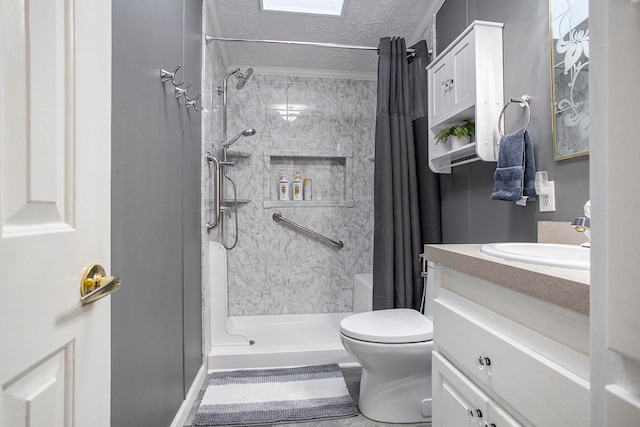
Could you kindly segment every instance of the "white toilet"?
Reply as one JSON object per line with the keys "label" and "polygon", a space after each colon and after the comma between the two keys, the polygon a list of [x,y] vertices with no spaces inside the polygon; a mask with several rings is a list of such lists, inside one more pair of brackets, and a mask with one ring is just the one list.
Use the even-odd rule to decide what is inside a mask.
{"label": "white toilet", "polygon": [[[431,376],[431,367],[433,344],[433,323],[428,317],[415,310],[407,309],[391,309],[357,313],[344,318],[340,324],[340,338],[346,350],[362,367],[362,372],[358,405],[361,413],[372,420],[390,423],[410,423],[429,422],[431,418],[431,401],[432,397]],[[432,289],[428,283],[426,312],[430,314]],[[429,269],[429,277],[433,270]]]}
{"label": "white toilet", "polygon": [[431,354],[433,347],[433,324],[429,319],[417,311],[409,309],[391,309],[354,314],[343,319],[340,325],[341,340],[346,350],[362,367],[359,401],[358,405],[361,413],[372,420],[391,423],[413,423],[431,421]]}

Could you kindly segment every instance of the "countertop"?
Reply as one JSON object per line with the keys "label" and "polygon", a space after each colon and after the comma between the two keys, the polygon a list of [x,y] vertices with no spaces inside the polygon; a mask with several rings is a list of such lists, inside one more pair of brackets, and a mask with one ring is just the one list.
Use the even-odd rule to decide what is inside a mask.
{"label": "countertop", "polygon": [[483,254],[479,251],[481,244],[440,244],[436,245],[424,245],[425,258],[448,268],[485,280],[588,316],[589,312],[590,290],[590,272],[556,267],[550,267],[512,261],[508,261]]}

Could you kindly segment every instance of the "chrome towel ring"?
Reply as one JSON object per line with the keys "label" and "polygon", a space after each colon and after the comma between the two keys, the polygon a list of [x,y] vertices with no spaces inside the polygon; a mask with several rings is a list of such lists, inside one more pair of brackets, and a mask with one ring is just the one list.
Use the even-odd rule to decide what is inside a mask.
{"label": "chrome towel ring", "polygon": [[[526,108],[527,116],[526,122],[524,128],[525,132],[527,130],[530,123],[531,118],[530,105],[529,107],[530,96],[526,95],[521,96],[523,97],[515,97],[509,98],[509,100],[504,106],[501,111],[498,121],[498,129],[501,136],[504,136],[504,113],[507,107],[512,103],[518,103],[522,107]],[[502,128],[500,127],[502,123]]]}

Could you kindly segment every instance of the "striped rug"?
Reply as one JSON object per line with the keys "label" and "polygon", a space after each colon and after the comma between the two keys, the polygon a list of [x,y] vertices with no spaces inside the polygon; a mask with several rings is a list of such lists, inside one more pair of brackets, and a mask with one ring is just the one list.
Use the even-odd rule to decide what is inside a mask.
{"label": "striped rug", "polygon": [[259,370],[242,370],[218,372],[212,374],[193,422],[193,426],[215,426],[250,425],[338,418],[353,416],[357,414],[356,405],[352,400],[341,372],[337,364],[327,365]]}

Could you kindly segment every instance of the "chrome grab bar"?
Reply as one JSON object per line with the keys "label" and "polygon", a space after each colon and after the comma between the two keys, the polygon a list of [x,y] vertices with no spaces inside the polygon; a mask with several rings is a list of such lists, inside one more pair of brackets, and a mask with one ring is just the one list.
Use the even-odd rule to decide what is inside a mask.
{"label": "chrome grab bar", "polygon": [[344,246],[344,243],[342,241],[338,241],[331,239],[304,227],[287,219],[282,217],[280,213],[275,213],[271,216],[275,222],[282,222],[292,227],[310,235],[315,238],[324,242],[332,245],[341,250]]}
{"label": "chrome grab bar", "polygon": [[215,178],[213,194],[213,216],[212,221],[206,223],[206,228],[208,233],[220,223],[221,211],[221,202],[220,198],[221,190],[220,164],[219,160],[215,157],[208,153],[207,153],[206,157],[206,161],[213,164],[213,169],[212,174]]}

